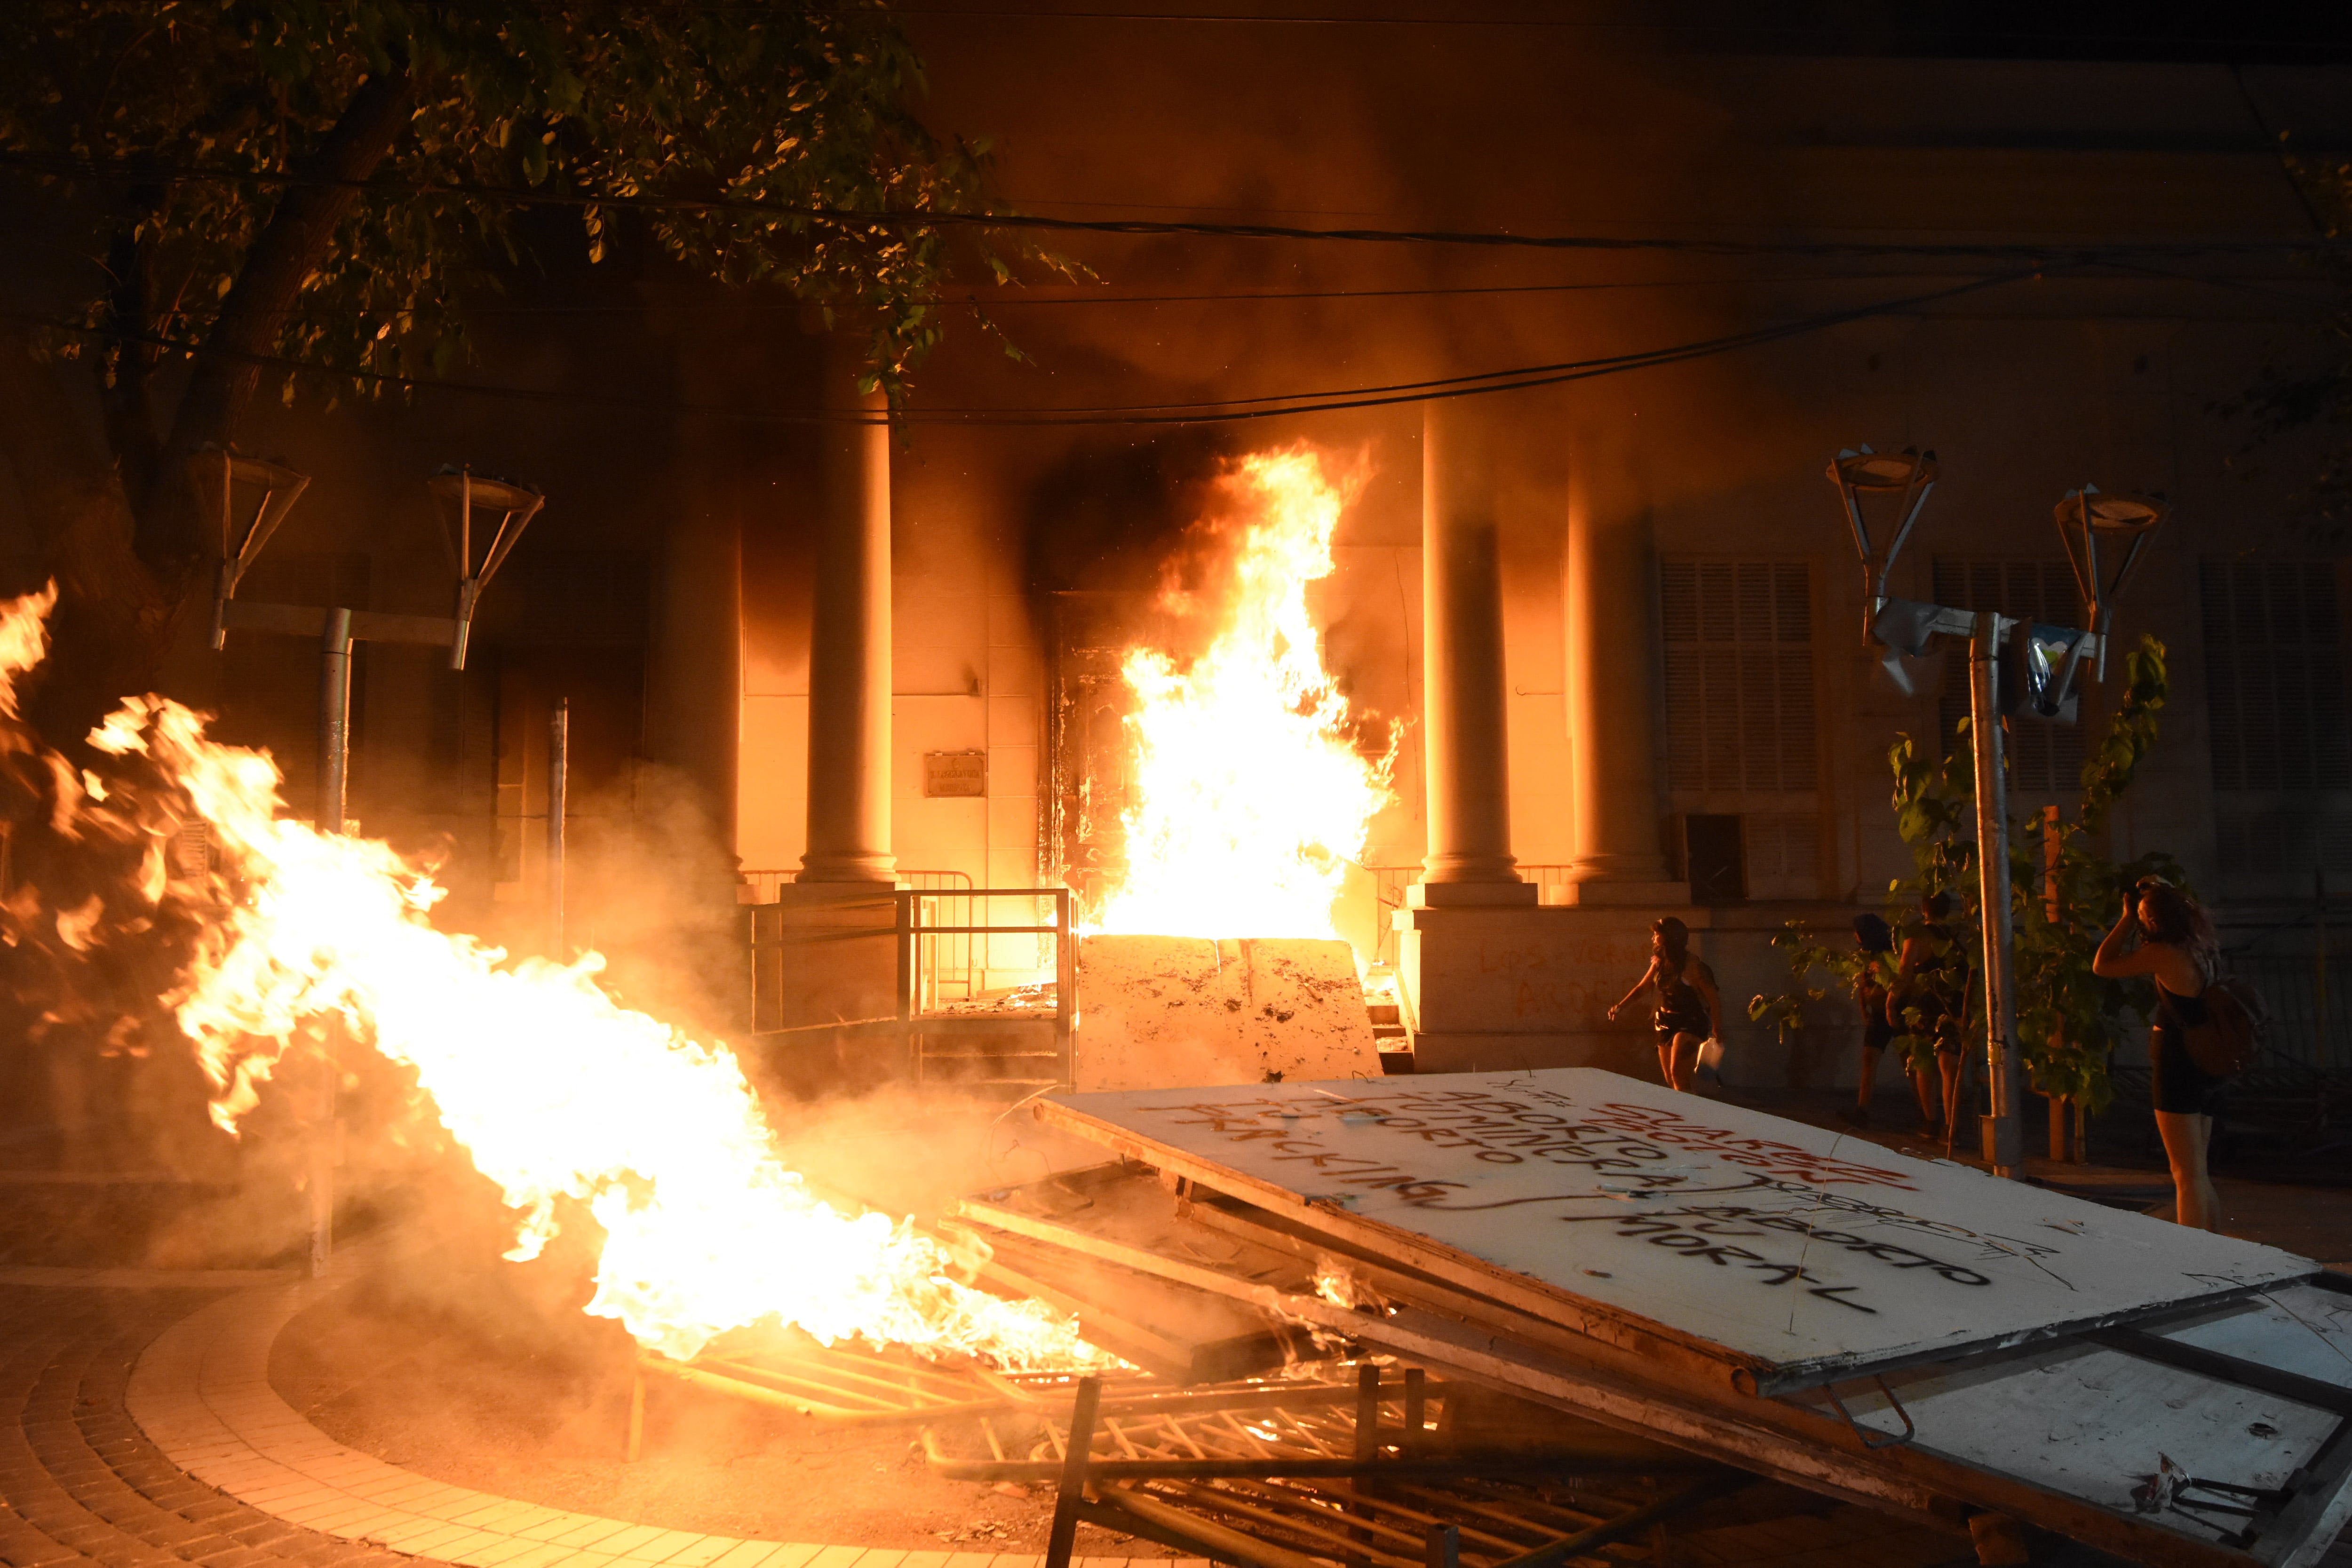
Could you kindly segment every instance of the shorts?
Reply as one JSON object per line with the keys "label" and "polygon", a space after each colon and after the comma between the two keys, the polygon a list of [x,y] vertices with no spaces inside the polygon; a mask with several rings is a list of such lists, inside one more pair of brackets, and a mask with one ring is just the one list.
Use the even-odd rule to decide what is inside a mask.
{"label": "shorts", "polygon": [[1654,1016],[1653,1027],[1660,1046],[1669,1046],[1677,1035],[1693,1035],[1704,1039],[1712,1033],[1710,1020],[1705,1013],[1671,1013],[1662,1009]]}
{"label": "shorts", "polygon": [[1865,1025],[1862,1047],[1868,1051],[1884,1051],[1895,1037],[1897,1031],[1894,1026],[1881,1018]]}
{"label": "shorts", "polygon": [[2183,1030],[2158,1025],[2150,1036],[2151,1084],[2153,1109],[2166,1113],[2213,1115],[2219,1111],[2230,1080],[2204,1072],[2189,1053]]}

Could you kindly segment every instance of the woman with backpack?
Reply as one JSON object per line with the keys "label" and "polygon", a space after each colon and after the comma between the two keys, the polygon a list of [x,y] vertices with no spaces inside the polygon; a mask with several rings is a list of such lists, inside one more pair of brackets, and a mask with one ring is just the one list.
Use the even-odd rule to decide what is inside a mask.
{"label": "woman with backpack", "polygon": [[2158,877],[2141,879],[2126,899],[2121,916],[2093,957],[2093,973],[2112,979],[2148,975],[2156,984],[2158,1002],[2149,1048],[2155,1115],[2175,1185],[2177,1223],[2199,1229],[2217,1229],[2219,1200],[2206,1166],[2212,1117],[2229,1079],[2200,1064],[2190,1050],[2189,1033],[2209,1026],[2209,994],[2219,971],[2220,945],[2210,918],[2191,898]]}
{"label": "woman with backpack", "polygon": [[1711,967],[1689,952],[1689,931],[1684,921],[1671,915],[1653,922],[1653,958],[1642,977],[1618,1004],[1609,1009],[1608,1017],[1612,1023],[1643,989],[1654,983],[1660,1002],[1653,1019],[1662,1076],[1670,1088],[1688,1091],[1696,1080],[1701,1054],[1706,1043],[1719,1040],[1720,997]]}

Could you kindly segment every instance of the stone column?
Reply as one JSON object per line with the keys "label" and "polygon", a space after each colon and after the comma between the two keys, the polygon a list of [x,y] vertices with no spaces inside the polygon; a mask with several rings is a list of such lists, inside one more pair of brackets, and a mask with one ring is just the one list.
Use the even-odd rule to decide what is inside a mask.
{"label": "stone column", "polygon": [[1423,540],[1424,602],[1423,715],[1428,843],[1423,879],[1408,891],[1415,908],[1534,903],[1538,890],[1517,876],[1509,835],[1506,680],[1499,563],[1495,442],[1487,414],[1470,399],[1443,399],[1425,405],[1423,431]]}
{"label": "stone column", "polygon": [[1571,454],[1565,562],[1566,680],[1575,851],[1569,874],[1579,903],[1684,903],[1687,884],[1672,881],[1661,848],[1654,736],[1652,550],[1646,516],[1624,485],[1610,495],[1596,481],[1594,447],[1586,442]]}
{"label": "stone column", "polygon": [[[824,425],[818,473],[820,508],[809,674],[807,847],[803,858],[802,882],[894,884],[896,861],[891,847],[891,591],[890,430],[886,423]],[[826,346],[824,400],[828,408],[859,408],[877,416],[886,411],[881,394],[857,395],[858,346],[845,334],[835,334]]]}

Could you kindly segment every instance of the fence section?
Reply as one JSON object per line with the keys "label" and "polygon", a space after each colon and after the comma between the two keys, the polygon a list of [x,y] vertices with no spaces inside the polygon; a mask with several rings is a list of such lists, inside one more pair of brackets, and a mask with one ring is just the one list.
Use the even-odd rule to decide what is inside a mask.
{"label": "fence section", "polygon": [[[1067,1083],[1076,1006],[1071,893],[1066,888],[976,889],[962,872],[903,873],[901,885],[829,911],[824,928],[796,930],[786,917],[790,907],[772,899],[744,910],[752,1038],[772,1040],[851,1033],[896,1038],[904,1047],[906,1074],[918,1081],[1024,1092]],[[866,1008],[874,1016],[816,1023],[793,1020],[794,966],[839,965],[839,943],[888,942],[895,955],[893,984]],[[997,975],[1022,983],[989,987],[986,953],[997,954]]]}
{"label": "fence section", "polygon": [[2232,954],[2231,969],[2257,989],[2271,1017],[2267,1041],[2272,1049],[2303,1066],[2336,1078],[2352,1077],[2352,952],[2337,954],[2256,952]]}

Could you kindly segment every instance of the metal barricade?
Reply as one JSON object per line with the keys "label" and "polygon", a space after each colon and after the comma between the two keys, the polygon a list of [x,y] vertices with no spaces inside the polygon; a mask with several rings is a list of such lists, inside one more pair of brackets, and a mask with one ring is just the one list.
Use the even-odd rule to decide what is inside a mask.
{"label": "metal barricade", "polygon": [[[904,1047],[907,1074],[916,1081],[1024,1094],[1069,1082],[1071,1039],[1077,1016],[1072,894],[1067,888],[975,888],[959,872],[908,872],[896,889],[875,888],[865,916],[813,932],[793,931],[786,905],[770,900],[745,908],[751,1035],[753,1039],[844,1033],[896,1037]],[[841,942],[890,941],[895,950],[895,979],[879,1016],[795,1020],[787,981],[795,963],[823,963]],[[1037,943],[1028,963],[1009,963],[997,944],[1024,937]],[[1025,984],[989,987],[991,973],[1034,977]],[[1018,900],[1015,910],[995,919],[1001,904]]]}

